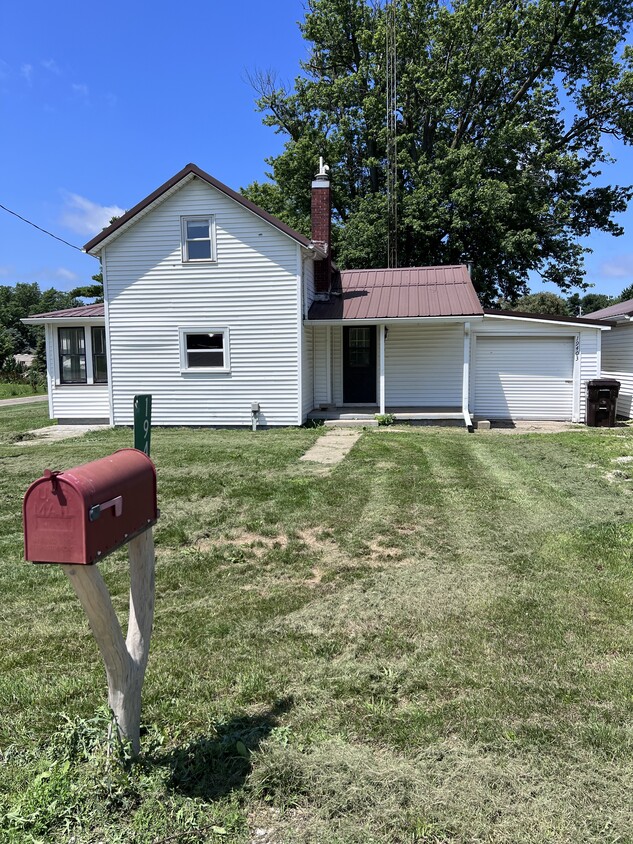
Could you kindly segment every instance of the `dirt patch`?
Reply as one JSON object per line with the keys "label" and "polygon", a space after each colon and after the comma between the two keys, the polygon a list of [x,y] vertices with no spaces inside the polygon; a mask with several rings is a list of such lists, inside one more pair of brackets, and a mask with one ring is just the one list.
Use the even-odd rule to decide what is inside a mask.
{"label": "dirt patch", "polygon": [[[497,433],[510,434],[515,433],[519,434],[528,433],[557,433],[569,431],[578,430],[585,427],[576,423],[549,421],[518,420],[513,422],[500,420],[491,420],[491,433]],[[478,434],[483,433],[478,430]]]}
{"label": "dirt patch", "polygon": [[211,538],[202,538],[193,543],[193,547],[197,550],[202,551],[209,551],[227,545],[240,549],[247,549],[253,552],[256,557],[260,558],[270,551],[277,548],[284,549],[288,546],[288,537],[282,534],[272,537],[249,532],[242,532],[227,537]]}
{"label": "dirt patch", "polygon": [[629,480],[629,476],[624,472],[620,470],[616,470],[606,473],[603,477],[611,483],[625,480]]}
{"label": "dirt patch", "polygon": [[633,456],[623,456],[615,458],[611,461],[620,464],[627,464],[633,462]]}

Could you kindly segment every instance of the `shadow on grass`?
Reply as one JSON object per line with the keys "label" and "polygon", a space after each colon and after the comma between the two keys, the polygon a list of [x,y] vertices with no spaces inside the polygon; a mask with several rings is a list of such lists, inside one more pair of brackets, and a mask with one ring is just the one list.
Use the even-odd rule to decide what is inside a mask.
{"label": "shadow on grass", "polygon": [[214,735],[199,737],[185,744],[172,748],[168,753],[158,753],[145,760],[150,767],[170,768],[170,774],[166,784],[167,788],[188,797],[195,797],[210,801],[216,800],[243,786],[251,769],[250,756],[277,725],[279,717],[291,709],[293,703],[290,697],[276,702],[269,710],[255,716],[240,716],[217,725]]}

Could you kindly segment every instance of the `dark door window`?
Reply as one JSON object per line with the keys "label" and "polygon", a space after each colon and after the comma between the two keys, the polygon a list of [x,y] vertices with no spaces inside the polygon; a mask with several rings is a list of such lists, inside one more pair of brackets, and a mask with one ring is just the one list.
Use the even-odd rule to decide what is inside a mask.
{"label": "dark door window", "polygon": [[376,404],[376,326],[363,326],[361,327],[344,327],[343,332],[343,395],[344,403],[366,404]]}

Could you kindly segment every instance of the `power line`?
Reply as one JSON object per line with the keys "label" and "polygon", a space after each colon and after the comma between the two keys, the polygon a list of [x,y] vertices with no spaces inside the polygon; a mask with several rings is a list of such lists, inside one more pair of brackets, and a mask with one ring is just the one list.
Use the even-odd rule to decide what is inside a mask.
{"label": "power line", "polygon": [[387,137],[386,151],[387,161],[386,173],[387,177],[387,268],[398,268],[398,177],[397,110],[398,106],[397,97],[397,32],[396,11],[391,0],[388,1],[385,11],[386,42],[385,46]]}
{"label": "power line", "polygon": [[83,253],[83,249],[71,243],[39,226],[8,208],[1,204],[0,203],[0,208],[47,235],[57,240],[74,249]]}

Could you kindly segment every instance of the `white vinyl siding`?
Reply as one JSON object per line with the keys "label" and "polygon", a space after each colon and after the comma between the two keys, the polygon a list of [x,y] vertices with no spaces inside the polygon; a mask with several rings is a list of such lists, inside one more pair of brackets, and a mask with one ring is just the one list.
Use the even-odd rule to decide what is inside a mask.
{"label": "white vinyl siding", "polygon": [[302,386],[302,416],[304,422],[307,415],[314,407],[313,354],[314,344],[313,337],[314,331],[312,326],[304,326],[302,332],[302,367],[303,371]]}
{"label": "white vinyl siding", "polygon": [[580,369],[580,388],[579,400],[580,408],[579,421],[586,422],[587,381],[600,377],[601,355],[602,345],[611,332],[581,329],[579,333]]}
{"label": "white vinyl siding", "polygon": [[65,419],[108,420],[110,415],[108,384],[96,384],[94,385],[64,385],[55,387],[52,394],[52,409],[51,418],[58,419]]}
{"label": "white vinyl siding", "polygon": [[572,420],[573,413],[574,337],[478,336],[476,342],[474,411],[476,415],[496,419],[506,419]]}
{"label": "white vinyl siding", "polygon": [[304,282],[305,308],[306,315],[310,306],[313,302],[315,298],[314,271],[314,262],[311,258],[303,260]]}
{"label": "white vinyl siding", "polygon": [[[245,208],[198,179],[191,180],[104,249],[103,257],[107,278],[114,424],[132,423],[132,403],[135,393],[153,394],[153,422],[159,425],[251,425],[251,402],[260,402],[260,423],[264,425],[296,424],[301,415],[300,374],[301,328],[298,304],[300,300],[300,266],[296,243]],[[179,328],[191,325],[226,326],[230,332],[231,372],[181,372]],[[181,262],[181,218],[193,216],[215,218],[216,262]]]}
{"label": "white vinyl siding", "polygon": [[314,326],[314,406],[317,408],[328,403],[329,399],[329,394],[327,382],[328,362],[327,364],[328,344],[328,332],[339,330],[336,328],[332,329],[328,326]]}
{"label": "white vinyl siding", "polygon": [[51,419],[96,420],[108,421],[110,414],[109,392],[108,383],[92,384],[93,372],[91,330],[92,326],[76,326],[83,328],[86,338],[86,363],[88,383],[60,384],[58,329],[66,327],[49,324],[45,326],[47,364],[47,376],[49,395],[49,414]]}
{"label": "white vinyl siding", "polygon": [[331,331],[332,376],[332,401],[337,406],[343,406],[343,330],[342,326],[332,326]]}
{"label": "white vinyl siding", "polygon": [[463,324],[436,326],[410,325],[389,325],[385,346],[385,401],[387,407],[420,407],[443,406],[461,407],[462,399],[463,355]]}
{"label": "white vinyl siding", "polygon": [[630,419],[633,415],[633,324],[628,322],[614,326],[610,331],[602,333],[602,377],[617,379],[621,384],[617,407],[617,414]]}

